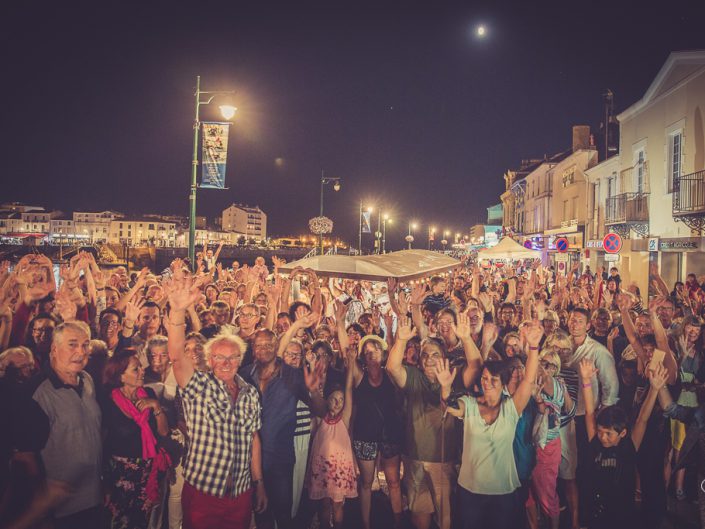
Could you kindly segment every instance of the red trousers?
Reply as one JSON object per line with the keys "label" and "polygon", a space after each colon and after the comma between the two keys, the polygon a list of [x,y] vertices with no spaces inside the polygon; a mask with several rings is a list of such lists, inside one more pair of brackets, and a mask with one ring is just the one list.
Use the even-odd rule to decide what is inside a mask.
{"label": "red trousers", "polygon": [[182,493],[183,523],[183,529],[249,529],[252,513],[252,489],[233,498],[220,498],[200,492],[185,481]]}

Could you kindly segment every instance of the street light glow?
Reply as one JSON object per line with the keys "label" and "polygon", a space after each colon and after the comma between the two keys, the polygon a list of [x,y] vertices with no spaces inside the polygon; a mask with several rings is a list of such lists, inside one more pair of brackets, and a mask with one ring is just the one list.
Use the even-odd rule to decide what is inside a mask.
{"label": "street light glow", "polygon": [[412,223],[411,226],[411,227],[413,230],[417,229],[417,225],[416,223]]}
{"label": "street light glow", "polygon": [[372,213],[374,208],[371,206],[370,205],[367,209],[367,212]]}
{"label": "street light glow", "polygon": [[476,35],[481,38],[485,36],[487,31],[485,26],[483,25],[479,25],[476,29]]}
{"label": "street light glow", "polygon": [[333,186],[334,191],[338,192],[341,188],[341,185],[339,181],[336,181]]}
{"label": "street light glow", "polygon": [[232,119],[235,114],[237,110],[237,108],[231,105],[220,105],[219,107],[222,115],[224,119],[228,120]]}

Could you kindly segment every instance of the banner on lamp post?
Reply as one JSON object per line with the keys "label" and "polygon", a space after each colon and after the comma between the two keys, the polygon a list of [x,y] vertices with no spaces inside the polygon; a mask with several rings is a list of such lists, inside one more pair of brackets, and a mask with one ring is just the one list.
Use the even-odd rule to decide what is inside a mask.
{"label": "banner on lamp post", "polygon": [[367,211],[363,211],[361,220],[362,226],[362,233],[372,233],[371,230],[371,212]]}
{"label": "banner on lamp post", "polygon": [[229,123],[213,122],[202,122],[202,159],[201,188],[225,189],[225,179]]}

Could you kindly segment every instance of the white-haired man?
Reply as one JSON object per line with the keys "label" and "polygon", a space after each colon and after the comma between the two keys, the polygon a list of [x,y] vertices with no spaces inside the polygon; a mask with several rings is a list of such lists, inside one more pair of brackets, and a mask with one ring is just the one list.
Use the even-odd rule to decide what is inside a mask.
{"label": "white-haired man", "polygon": [[184,486],[182,494],[183,520],[184,529],[249,527],[252,514],[252,495],[254,486],[255,508],[258,512],[266,508],[267,500],[262,477],[261,452],[258,430],[261,426],[261,412],[260,401],[257,390],[236,374],[246,349],[244,341],[237,336],[229,334],[218,335],[206,342],[205,351],[212,371],[208,373],[197,371],[185,352],[185,310],[197,300],[199,292],[190,279],[177,270],[172,284],[167,287],[170,306],[168,348],[175,376],[181,392],[190,441],[184,465]]}

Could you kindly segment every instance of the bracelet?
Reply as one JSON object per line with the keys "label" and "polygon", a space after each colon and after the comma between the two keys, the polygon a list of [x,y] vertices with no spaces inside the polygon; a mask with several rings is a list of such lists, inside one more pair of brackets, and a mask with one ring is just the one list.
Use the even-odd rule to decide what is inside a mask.
{"label": "bracelet", "polygon": [[251,481],[252,485],[259,485],[257,484],[263,483],[263,479],[261,478],[259,479],[252,479]]}
{"label": "bracelet", "polygon": [[185,321],[181,323],[177,323],[171,322],[170,325],[173,326],[186,326],[186,322]]}
{"label": "bracelet", "polygon": [[154,411],[154,417],[156,417],[160,415],[163,411],[160,407],[158,410]]}
{"label": "bracelet", "polygon": [[539,347],[529,346],[529,350],[539,350]]}
{"label": "bracelet", "polygon": [[593,385],[590,383],[582,383],[582,387],[585,388],[591,387]]}

